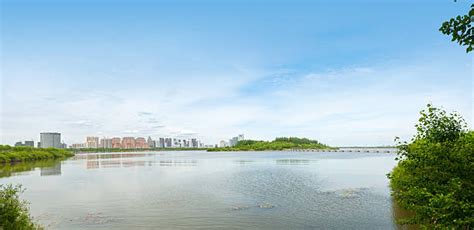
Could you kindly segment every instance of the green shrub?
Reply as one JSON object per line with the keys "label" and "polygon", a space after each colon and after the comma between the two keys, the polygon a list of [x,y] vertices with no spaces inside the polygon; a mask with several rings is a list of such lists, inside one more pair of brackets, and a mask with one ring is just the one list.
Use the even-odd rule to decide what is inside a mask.
{"label": "green shrub", "polygon": [[26,201],[20,200],[19,195],[24,191],[20,185],[15,186],[11,185],[0,185],[0,229],[11,230],[23,230],[38,229],[42,229],[42,227],[35,223],[29,213],[28,207],[28,203]]}
{"label": "green shrub", "polygon": [[421,117],[417,126],[417,133],[409,143],[399,143],[398,164],[389,175],[393,197],[400,206],[415,213],[413,217],[400,220],[401,224],[418,224],[424,228],[435,229],[470,229],[474,227],[474,133],[467,130],[464,120],[457,114],[449,114],[428,104],[428,109],[421,112]]}

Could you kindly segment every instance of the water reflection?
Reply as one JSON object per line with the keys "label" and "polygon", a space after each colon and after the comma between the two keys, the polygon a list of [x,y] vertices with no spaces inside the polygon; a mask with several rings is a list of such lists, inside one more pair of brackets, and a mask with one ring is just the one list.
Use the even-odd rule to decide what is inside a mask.
{"label": "water reflection", "polygon": [[[55,161],[24,163],[0,168],[0,175],[7,178],[0,178],[0,183],[22,183],[27,189],[24,196],[31,204],[31,214],[49,229],[249,229],[396,229],[393,219],[398,215],[398,210],[392,204],[385,174],[395,166],[394,155],[382,154],[268,152],[224,153],[185,152],[80,154],[63,162]],[[18,172],[36,170],[24,176],[13,176]],[[40,177],[40,175],[61,175],[53,177]]]}
{"label": "water reflection", "polygon": [[277,159],[276,162],[279,165],[309,165],[310,161],[305,159]]}
{"label": "water reflection", "polygon": [[[413,212],[406,210],[402,208],[392,199],[392,212],[394,221],[400,220],[406,218],[411,217],[414,215]],[[416,225],[401,225],[397,224],[397,229],[404,230],[416,230],[420,229],[420,227]]]}
{"label": "water reflection", "polygon": [[233,162],[237,163],[241,165],[246,165],[256,162],[252,160],[236,160]]}
{"label": "water reflection", "polygon": [[[162,154],[146,153],[115,153],[113,154],[86,154],[76,155],[75,160],[86,160],[86,169],[111,168],[134,167],[166,166],[176,166],[181,167],[194,166],[198,165],[196,160],[159,160],[154,157],[159,156]],[[142,160],[145,158],[147,160]]]}
{"label": "water reflection", "polygon": [[58,162],[52,166],[48,167],[44,167],[40,168],[40,175],[43,176],[61,175],[61,164],[62,163]]}
{"label": "water reflection", "polygon": [[[10,164],[6,164],[0,165],[0,177],[8,177],[22,174],[25,172],[32,171],[38,168],[42,171],[41,176],[52,175],[61,175],[61,159],[52,159],[50,160],[46,160],[30,162],[19,162]],[[46,171],[43,175],[43,168]]]}

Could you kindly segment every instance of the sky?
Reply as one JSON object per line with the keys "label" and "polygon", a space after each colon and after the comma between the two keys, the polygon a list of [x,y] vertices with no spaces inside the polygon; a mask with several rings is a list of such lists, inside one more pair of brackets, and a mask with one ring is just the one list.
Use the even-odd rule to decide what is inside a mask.
{"label": "sky", "polygon": [[414,134],[419,112],[429,103],[461,114],[473,128],[473,56],[438,31],[442,22],[469,9],[469,1],[343,1],[131,1],[82,0],[47,1],[1,0],[1,61],[0,143],[9,144],[25,140],[38,140],[40,132],[54,131],[62,133],[62,139],[68,144],[85,142],[85,136],[197,137],[210,145],[243,133],[249,139],[269,140],[281,136],[307,137],[335,146],[393,145],[395,136],[407,140]]}

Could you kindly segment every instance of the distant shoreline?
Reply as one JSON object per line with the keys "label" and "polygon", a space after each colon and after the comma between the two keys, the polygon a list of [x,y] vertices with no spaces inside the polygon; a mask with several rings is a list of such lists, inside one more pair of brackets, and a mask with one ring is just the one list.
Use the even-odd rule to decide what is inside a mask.
{"label": "distant shoreline", "polygon": [[331,152],[364,153],[394,153],[398,150],[394,147],[355,147],[351,148],[349,147],[345,147],[326,149],[278,149],[280,150],[273,149],[264,149],[260,150],[248,149],[244,149],[232,148],[228,147],[226,148],[164,148],[142,149],[83,149],[79,149],[74,151],[75,154],[100,153],[111,153],[134,152],[156,152],[160,151],[164,152],[183,151],[195,151],[218,152],[266,152],[270,151],[279,152]]}

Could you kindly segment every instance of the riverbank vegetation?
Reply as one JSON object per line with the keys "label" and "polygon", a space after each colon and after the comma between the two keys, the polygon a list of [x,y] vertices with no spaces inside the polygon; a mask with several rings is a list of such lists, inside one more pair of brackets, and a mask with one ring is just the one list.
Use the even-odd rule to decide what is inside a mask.
{"label": "riverbank vegetation", "polygon": [[0,163],[8,163],[25,161],[29,161],[50,159],[54,159],[65,158],[70,157],[74,155],[71,150],[66,149],[48,148],[19,147],[13,147],[6,145],[0,145]]}
{"label": "riverbank vegetation", "polygon": [[412,217],[399,220],[403,224],[416,224],[429,229],[474,229],[474,132],[467,130],[467,126],[462,117],[454,113],[448,114],[442,110],[429,105],[427,109],[422,111],[420,120],[416,126],[417,132],[410,142],[399,142],[398,164],[389,175],[392,194],[395,200],[401,207],[414,213]]}
{"label": "riverbank vegetation", "polygon": [[28,202],[20,199],[20,194],[25,190],[19,185],[15,186],[11,185],[0,185],[0,229],[18,229],[25,230],[42,229],[42,227],[34,222],[33,218],[29,215]]}
{"label": "riverbank vegetation", "polygon": [[238,142],[235,146],[231,147],[225,147],[208,149],[208,151],[254,151],[277,150],[302,149],[332,149],[332,148],[315,140],[311,140],[306,138],[288,137],[279,137],[272,141],[247,140],[243,140]]}

